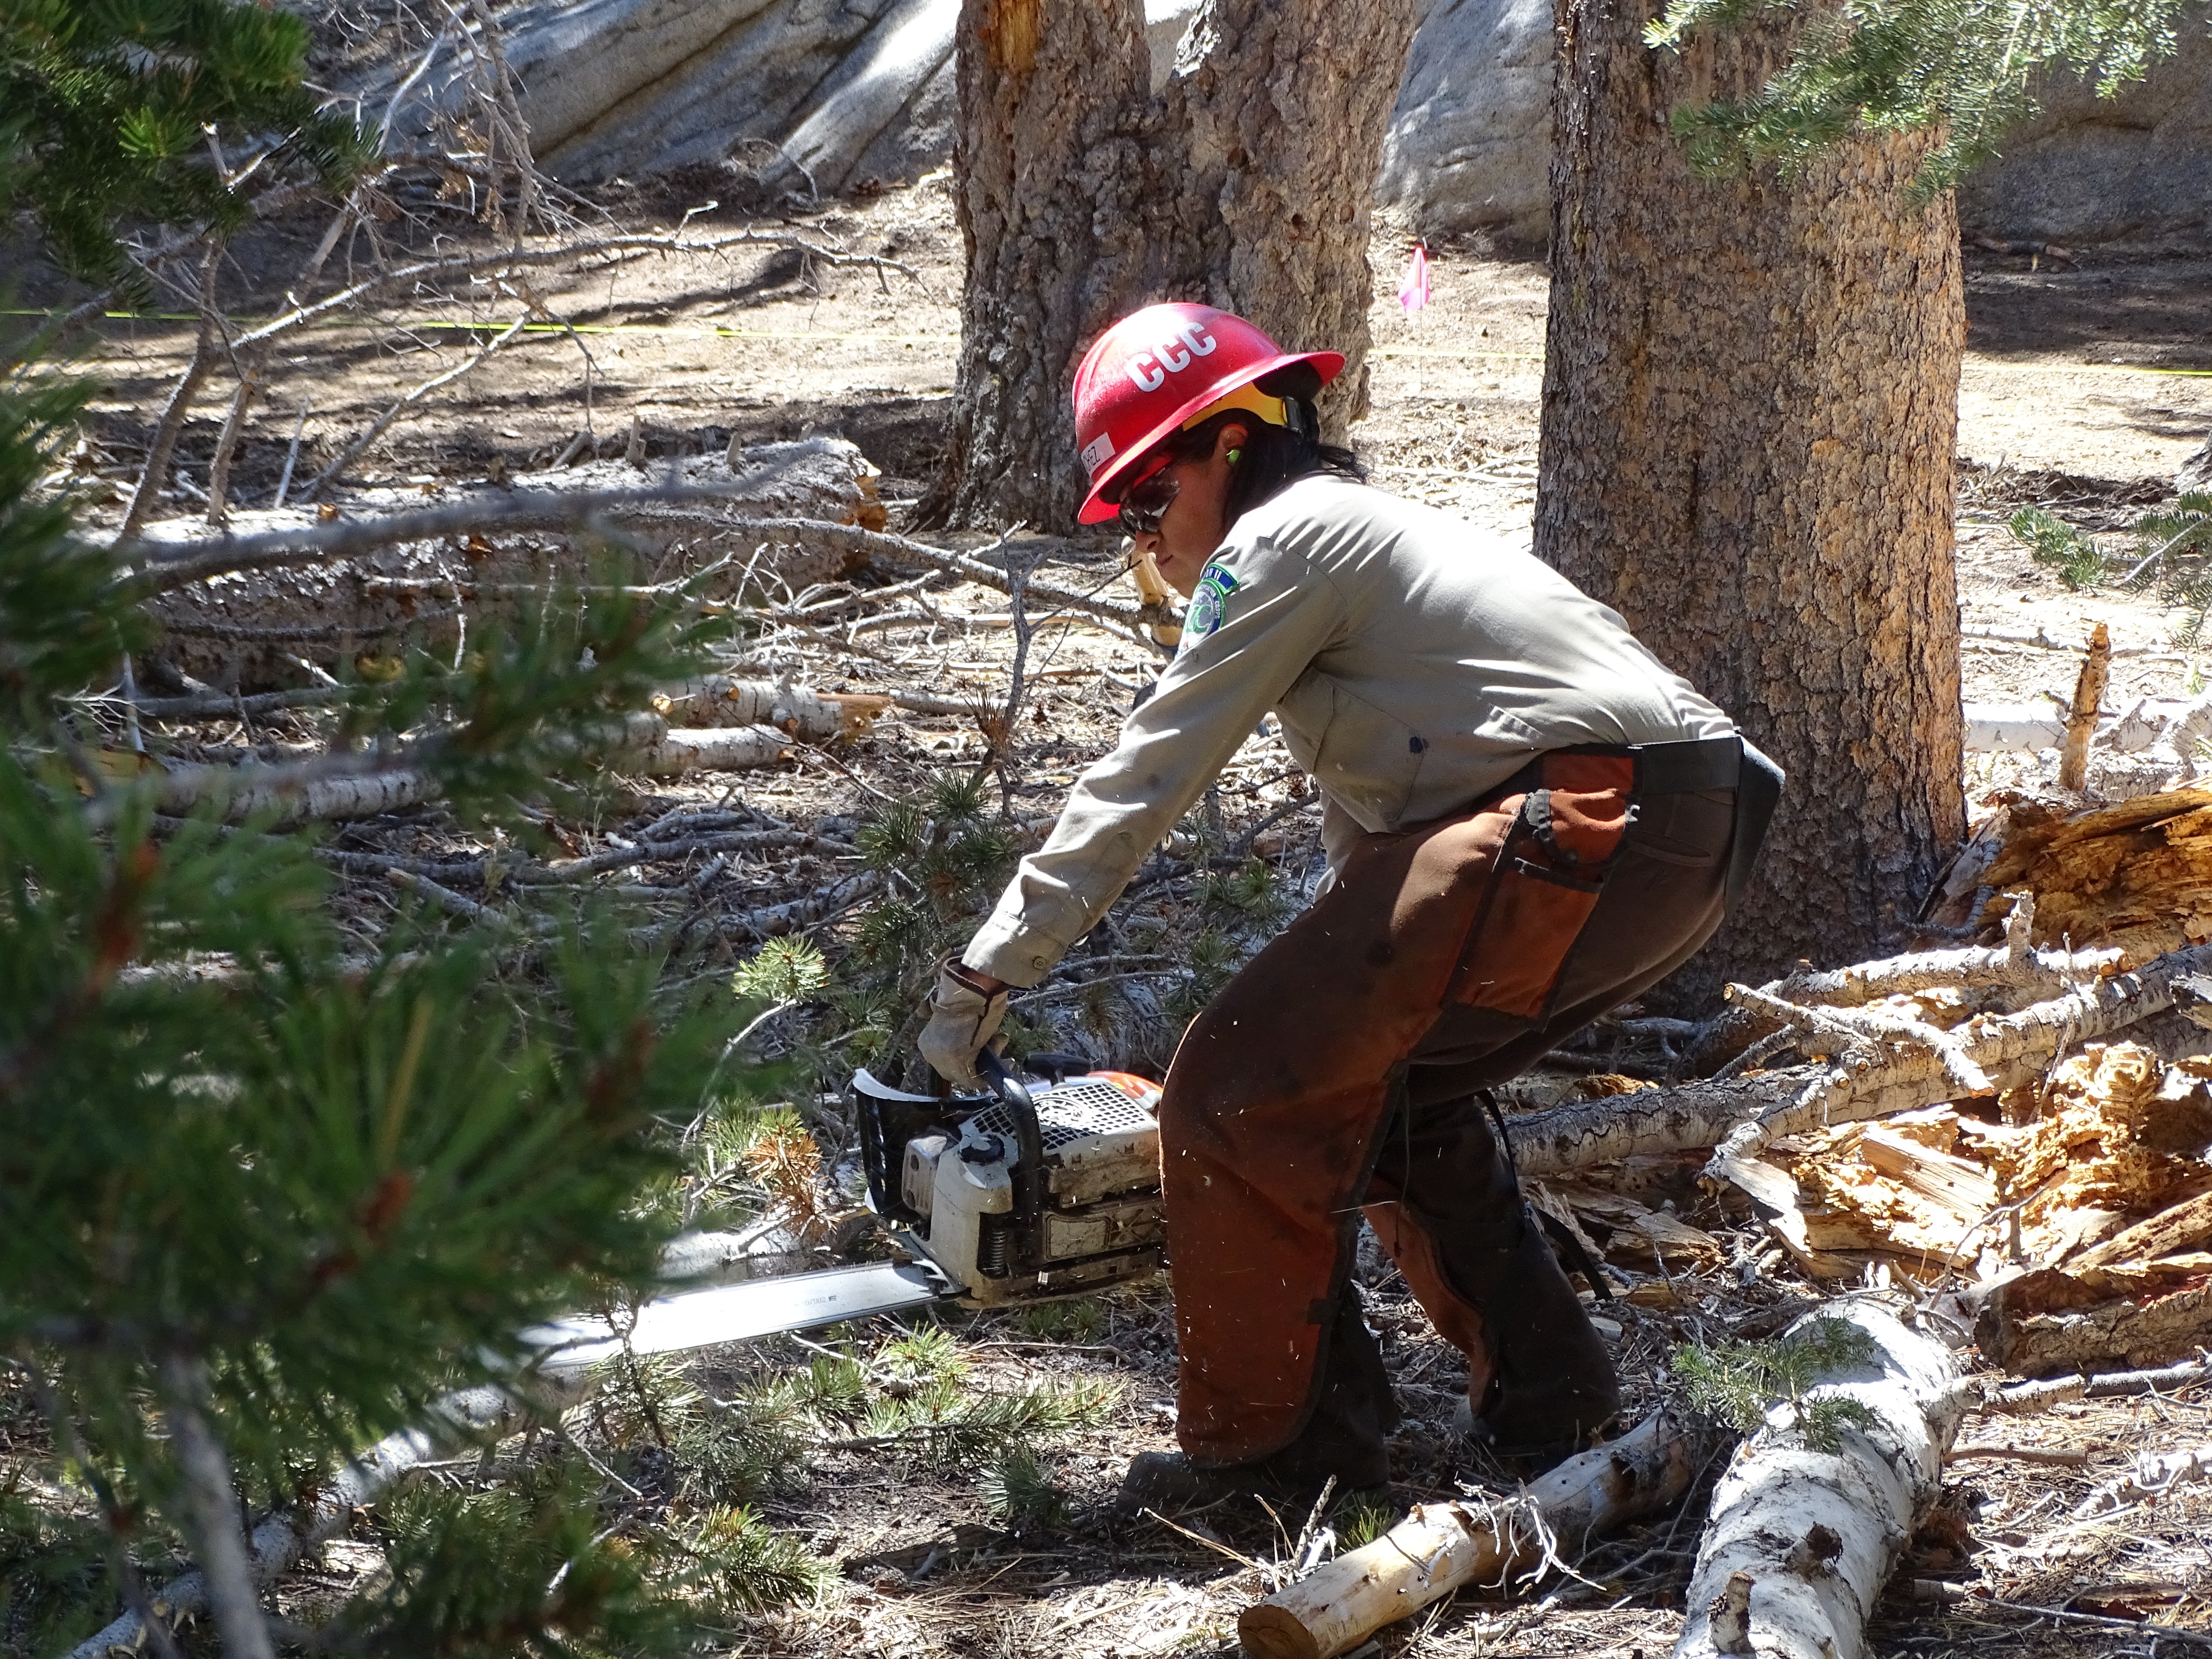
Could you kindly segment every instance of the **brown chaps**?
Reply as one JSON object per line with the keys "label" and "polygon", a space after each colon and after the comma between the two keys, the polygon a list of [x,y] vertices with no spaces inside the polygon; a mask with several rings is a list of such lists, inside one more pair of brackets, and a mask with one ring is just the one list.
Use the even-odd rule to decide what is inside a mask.
{"label": "brown chaps", "polygon": [[[1719,924],[1735,795],[1727,787],[1640,793],[1630,750],[1553,752],[1467,814],[1358,842],[1328,891],[1256,956],[1192,1025],[1170,1068],[1159,1114],[1179,1349],[1178,1438],[1195,1462],[1215,1467],[1262,1460],[1315,1433],[1347,1434],[1377,1461],[1389,1417],[1387,1383],[1347,1284],[1358,1213],[1364,1212],[1440,1334],[1467,1354],[1478,1414],[1501,1364],[1511,1367],[1517,1304],[1484,1287],[1526,1275],[1513,1261],[1522,1225],[1517,1188],[1503,1165],[1474,1094],[1524,1069],[1552,1045],[1684,963]],[[1363,1421],[1330,1425],[1327,1395],[1373,1394]],[[1596,1343],[1567,1290],[1564,1318]]]}

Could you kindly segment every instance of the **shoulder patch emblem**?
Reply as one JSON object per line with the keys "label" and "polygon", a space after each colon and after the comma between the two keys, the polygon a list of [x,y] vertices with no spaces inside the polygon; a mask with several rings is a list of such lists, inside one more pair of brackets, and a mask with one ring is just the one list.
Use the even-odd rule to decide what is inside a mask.
{"label": "shoulder patch emblem", "polygon": [[1185,640],[1202,639],[1214,631],[1224,620],[1228,600],[1239,586],[1237,578],[1224,565],[1211,561],[1204,567],[1182,624]]}

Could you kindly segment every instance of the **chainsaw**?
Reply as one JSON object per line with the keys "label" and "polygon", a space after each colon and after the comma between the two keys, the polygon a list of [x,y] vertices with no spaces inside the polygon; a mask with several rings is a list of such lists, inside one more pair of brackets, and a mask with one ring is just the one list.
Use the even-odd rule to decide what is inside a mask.
{"label": "chainsaw", "polygon": [[945,1304],[981,1310],[1054,1300],[1150,1276],[1162,1265],[1166,1232],[1160,1190],[1157,1084],[1124,1073],[1073,1071],[1084,1062],[1057,1054],[1031,1056],[1042,1077],[1018,1077],[988,1048],[977,1056],[985,1091],[940,1097],[893,1090],[863,1068],[853,1078],[848,1098],[859,1127],[869,1203],[905,1259],[777,1276],[668,1295],[643,1305],[622,1332],[595,1316],[566,1319],[529,1333],[548,1366],[565,1370],[615,1356],[678,1351]]}

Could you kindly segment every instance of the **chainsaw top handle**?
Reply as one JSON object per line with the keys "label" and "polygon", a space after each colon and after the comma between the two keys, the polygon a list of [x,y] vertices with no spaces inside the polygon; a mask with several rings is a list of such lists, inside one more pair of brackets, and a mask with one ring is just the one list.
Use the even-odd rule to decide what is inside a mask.
{"label": "chainsaw top handle", "polygon": [[1042,1129],[1035,1103],[1027,1087],[1009,1070],[995,1050],[986,1045],[976,1056],[977,1072],[1006,1108],[1013,1122],[1018,1152],[1013,1192],[1015,1220],[1025,1229],[1034,1225],[1041,1212],[1044,1176]]}

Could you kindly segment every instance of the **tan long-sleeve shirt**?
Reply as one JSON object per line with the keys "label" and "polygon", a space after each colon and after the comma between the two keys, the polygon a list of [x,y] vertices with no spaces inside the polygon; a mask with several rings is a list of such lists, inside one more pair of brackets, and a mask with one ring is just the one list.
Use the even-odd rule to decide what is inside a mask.
{"label": "tan long-sleeve shirt", "polygon": [[1117,748],[1083,773],[1045,846],[1027,858],[963,957],[968,965],[1021,988],[1035,985],[1104,914],[1153,847],[1172,829],[1271,709],[1279,716],[1287,747],[1326,796],[1323,833],[1334,867],[1353,836],[1424,823],[1464,809],[1507,780],[1536,753],[1575,744],[1656,743],[1729,735],[1732,722],[1636,641],[1620,616],[1495,535],[1431,508],[1325,474],[1298,481],[1239,519],[1202,574],[1179,650],[1147,702],[1127,718]]}

